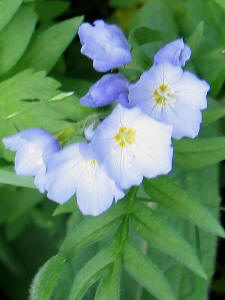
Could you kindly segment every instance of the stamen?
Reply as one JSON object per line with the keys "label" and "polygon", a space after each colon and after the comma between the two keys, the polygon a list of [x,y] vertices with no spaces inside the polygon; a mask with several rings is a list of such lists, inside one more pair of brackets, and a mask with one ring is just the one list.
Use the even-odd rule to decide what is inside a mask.
{"label": "stamen", "polygon": [[121,127],[118,133],[116,134],[115,139],[119,144],[120,147],[123,148],[128,145],[130,145],[134,143],[136,134],[135,130],[131,129],[132,128]]}

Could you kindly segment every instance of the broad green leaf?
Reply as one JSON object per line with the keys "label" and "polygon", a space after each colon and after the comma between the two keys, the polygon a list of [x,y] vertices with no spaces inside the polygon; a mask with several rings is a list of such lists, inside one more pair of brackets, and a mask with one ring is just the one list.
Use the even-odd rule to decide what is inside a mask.
{"label": "broad green leaf", "polygon": [[37,20],[37,16],[34,11],[32,3],[26,5],[22,5],[15,15],[11,21],[0,34],[0,75],[3,75],[5,73],[15,65],[21,57],[25,51],[29,43],[33,33]]}
{"label": "broad green leaf", "polygon": [[178,32],[177,33],[177,29],[171,9],[167,1],[165,0],[157,1],[159,0],[148,0],[137,12],[134,16],[133,19],[133,27],[142,27],[140,26],[148,27],[153,30],[157,30],[161,32],[166,33],[168,34],[168,38],[172,38],[177,36]]}
{"label": "broad green leaf", "polygon": [[100,250],[92,259],[88,261],[85,265],[79,272],[75,278],[74,280],[68,300],[78,300],[82,299],[82,297],[87,289],[96,281],[98,280],[98,279],[105,270],[107,266],[109,266],[114,260],[115,244],[113,243],[108,246]]}
{"label": "broad green leaf", "polygon": [[36,70],[44,70],[50,72],[62,54],[71,42],[75,36],[77,32],[79,26],[83,19],[82,17],[76,17],[56,24],[38,33],[37,34],[32,41],[27,51],[18,64],[15,68],[14,72],[22,70],[26,68],[33,68]]}
{"label": "broad green leaf", "polygon": [[150,196],[153,200],[162,205],[168,209],[173,213],[178,215],[183,218],[200,227],[212,233],[225,238],[225,233],[222,227],[217,220],[211,213],[208,209],[201,204],[198,199],[196,199],[190,194],[186,191],[178,184],[170,178],[163,176],[150,180],[145,180],[144,185],[146,191]]}
{"label": "broad green leaf", "polygon": [[206,138],[188,139],[184,139],[179,141],[175,141],[174,144],[176,153],[175,158],[175,162],[179,167],[193,169],[202,167],[208,165],[217,163],[225,159],[225,137],[214,137],[212,138]]}
{"label": "broad green leaf", "polygon": [[48,260],[41,268],[37,274],[35,276],[31,286],[30,293],[30,300],[49,300],[52,292],[54,288],[62,270],[64,266],[65,262],[64,258],[59,255],[56,255]]}
{"label": "broad green leaf", "polygon": [[60,1],[42,2],[37,1],[35,4],[35,8],[37,13],[39,16],[39,20],[42,21],[48,21],[53,19],[59,16],[64,12],[67,10],[70,5],[70,3],[68,2]]}
{"label": "broad green leaf", "polygon": [[129,274],[144,287],[155,297],[160,300],[175,300],[175,298],[167,280],[163,274],[157,266],[129,241],[127,241],[124,250],[124,265]]}
{"label": "broad green leaf", "polygon": [[8,170],[8,168],[4,169],[5,168],[0,168],[0,183],[4,184],[8,184],[16,186],[25,187],[34,189],[36,188],[33,182],[33,178],[31,177],[26,177],[17,175],[14,170]]}
{"label": "broad green leaf", "polygon": [[178,260],[180,262],[185,265],[200,276],[206,279],[206,275],[202,267],[196,254],[193,250],[191,246],[186,241],[179,233],[179,231],[175,231],[165,220],[160,219],[157,215],[157,209],[155,212],[151,210],[145,205],[139,202],[136,202],[133,208],[134,223],[135,229],[138,233],[144,237],[153,248],[157,248],[158,250],[167,254]]}
{"label": "broad green leaf", "polygon": [[95,296],[95,300],[106,300],[104,299],[111,300],[119,300],[120,298],[120,285],[122,269],[122,263],[121,258],[117,258],[112,265],[108,267],[108,269],[102,279],[100,284],[99,285]]}
{"label": "broad green leaf", "polygon": [[60,253],[64,256],[70,258],[74,256],[77,252],[91,244],[95,243],[95,242],[100,240],[109,235],[109,233],[113,231],[118,226],[120,222],[121,216],[125,214],[127,201],[123,200],[115,205],[109,210],[105,213],[97,217],[87,217],[75,228],[70,232],[69,232],[60,249]]}
{"label": "broad green leaf", "polygon": [[204,29],[204,23],[202,20],[198,25],[195,30],[191,35],[188,40],[187,43],[191,48],[193,53],[195,54],[199,47],[203,39]]}
{"label": "broad green leaf", "polygon": [[211,123],[217,121],[219,119],[224,117],[225,115],[225,105],[219,105],[221,106],[210,108],[208,109],[203,112],[204,117],[203,118],[203,122],[206,123]]}
{"label": "broad green leaf", "polygon": [[0,3],[0,31],[4,28],[13,16],[23,1],[24,0],[1,0]]}

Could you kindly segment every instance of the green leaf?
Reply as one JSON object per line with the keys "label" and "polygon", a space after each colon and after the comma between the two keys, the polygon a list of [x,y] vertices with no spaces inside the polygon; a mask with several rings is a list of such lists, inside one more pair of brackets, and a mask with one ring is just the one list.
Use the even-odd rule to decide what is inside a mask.
{"label": "green leaf", "polygon": [[119,300],[120,298],[120,285],[122,269],[122,263],[121,258],[117,258],[112,265],[108,267],[108,269],[106,273],[103,277],[100,284],[99,285],[95,296],[95,300],[106,300],[104,299],[111,300]]}
{"label": "green leaf", "polygon": [[225,116],[225,105],[219,105],[219,107],[215,107],[211,108],[208,109],[203,112],[204,117],[203,118],[203,122],[207,124],[210,123],[214,122],[221,118]]}
{"label": "green leaf", "polygon": [[195,54],[199,47],[203,39],[204,29],[204,23],[205,22],[201,21],[196,28],[189,38],[187,42],[187,43],[191,48],[193,53]]}
{"label": "green leaf", "polygon": [[49,21],[59,16],[64,12],[67,10],[70,5],[70,3],[69,2],[57,1],[53,1],[49,2],[37,2],[35,3],[35,7],[36,11],[39,16],[39,20],[42,21]]}
{"label": "green leaf", "polygon": [[24,0],[1,0],[0,5],[0,31],[4,28],[13,16],[23,1]]}
{"label": "green leaf", "polygon": [[214,0],[221,8],[225,10],[225,2],[222,0]]}
{"label": "green leaf", "polygon": [[92,244],[100,240],[109,235],[109,233],[113,231],[119,225],[121,217],[125,214],[127,201],[123,200],[115,205],[109,210],[105,213],[97,217],[87,217],[75,228],[70,232],[69,232],[60,249],[60,253],[62,253],[64,257],[70,258],[74,256],[77,252],[91,244]]}
{"label": "green leaf", "polygon": [[185,265],[197,274],[202,277],[206,279],[206,275],[200,262],[196,254],[193,250],[191,246],[186,241],[179,233],[179,231],[175,231],[165,220],[160,219],[157,215],[157,209],[155,212],[150,209],[145,205],[139,202],[136,202],[133,208],[133,215],[135,219],[133,220],[136,232],[143,236],[153,248],[157,248],[158,250],[167,254],[171,256],[180,262]]}
{"label": "green leaf", "polygon": [[202,205],[199,201],[190,194],[184,190],[181,186],[171,179],[164,176],[159,177],[151,180],[145,180],[144,185],[146,191],[150,196],[153,200],[162,205],[174,213],[194,224],[212,233],[225,238],[225,233],[223,229],[219,223],[216,219],[207,208]]}
{"label": "green leaf", "polygon": [[0,183],[4,184],[8,184],[16,186],[25,187],[29,188],[36,189],[36,188],[33,182],[33,178],[31,177],[26,177],[17,175],[15,172],[7,169],[1,168],[0,171]]}
{"label": "green leaf", "polygon": [[15,15],[12,20],[5,28],[0,34],[0,75],[3,75],[5,73],[15,65],[21,57],[25,51],[29,43],[33,33],[37,20],[37,16],[34,11],[32,3],[26,5],[22,5]]}
{"label": "green leaf", "polygon": [[36,70],[44,70],[50,72],[60,57],[76,35],[78,28],[82,21],[84,17],[76,17],[56,24],[38,33],[33,40],[24,56],[15,68],[14,73],[24,69],[29,68],[33,68]]}
{"label": "green leaf", "polygon": [[127,7],[131,6],[136,5],[141,1],[139,0],[110,0],[109,4],[114,7]]}
{"label": "green leaf", "polygon": [[130,32],[129,39],[132,45],[136,45],[136,44],[140,46],[151,42],[159,41],[165,39],[165,34],[160,31],[156,30],[153,30],[147,27],[144,26],[136,28]]}
{"label": "green leaf", "polygon": [[82,297],[87,289],[99,278],[109,264],[113,263],[114,259],[115,245],[113,242],[111,245],[104,248],[99,251],[92,259],[87,262],[85,266],[81,269],[75,278],[71,290],[68,300],[78,300],[82,299]]}
{"label": "green leaf", "polygon": [[130,242],[128,241],[125,246],[124,251],[124,265],[129,274],[144,287],[155,297],[160,300],[175,300],[175,298],[167,280],[164,276],[161,270],[148,258],[138,249]]}
{"label": "green leaf", "polygon": [[30,300],[49,300],[57,281],[64,266],[65,262],[64,258],[59,255],[56,255],[48,260],[41,268],[37,274],[36,274],[30,289]]}
{"label": "green leaf", "polygon": [[206,138],[188,139],[184,139],[179,141],[175,141],[174,144],[176,153],[175,158],[175,162],[177,166],[190,169],[199,168],[208,165],[217,163],[225,159],[225,137],[214,137],[212,138]]}
{"label": "green leaf", "polygon": [[171,8],[168,3],[168,1],[164,0],[159,1],[157,0],[148,0],[137,12],[134,16],[133,18],[133,22],[132,26],[135,27],[142,27],[140,26],[148,27],[153,30],[157,30],[164,33],[167,33],[168,37],[167,38],[171,38],[176,37],[178,33],[177,29],[171,9]]}
{"label": "green leaf", "polygon": [[71,213],[77,209],[76,202],[75,204],[75,199],[73,198],[71,199],[65,203],[61,205],[58,205],[58,206],[53,213],[53,216],[57,216],[58,215],[67,213]]}

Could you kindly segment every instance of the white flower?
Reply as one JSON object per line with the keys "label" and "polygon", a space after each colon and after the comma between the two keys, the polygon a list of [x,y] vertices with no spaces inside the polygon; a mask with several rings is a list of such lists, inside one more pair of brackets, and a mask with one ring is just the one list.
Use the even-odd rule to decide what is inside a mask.
{"label": "white flower", "polygon": [[104,167],[98,160],[90,144],[80,142],[68,146],[51,157],[48,162],[47,167],[46,182],[45,186],[48,198],[58,203],[62,204],[71,198],[76,193],[78,206],[84,215],[92,215],[96,216],[107,210],[112,204],[114,198],[116,201],[122,198],[125,194],[116,185],[114,181],[107,174]]}
{"label": "white flower", "polygon": [[153,66],[149,71],[144,72],[137,83],[130,85],[129,92],[129,101],[132,106],[138,105],[142,110],[144,112],[154,119],[173,125],[173,131],[172,136],[177,139],[179,139],[185,136],[193,138],[197,136],[200,129],[200,124],[202,120],[201,110],[207,108],[207,93],[209,89],[209,85],[206,81],[198,79],[198,77],[189,71],[183,71],[181,67],[166,62],[161,64]]}
{"label": "white flower", "polygon": [[154,177],[161,174],[167,174],[171,169],[173,151],[171,145],[171,137],[172,127],[168,125],[158,122],[150,118],[145,114],[143,114],[139,108],[127,109],[118,104],[114,110],[98,127],[92,140],[92,144],[98,152],[106,167],[107,171],[121,188],[128,188],[134,185],[140,184],[144,176],[150,178]]}

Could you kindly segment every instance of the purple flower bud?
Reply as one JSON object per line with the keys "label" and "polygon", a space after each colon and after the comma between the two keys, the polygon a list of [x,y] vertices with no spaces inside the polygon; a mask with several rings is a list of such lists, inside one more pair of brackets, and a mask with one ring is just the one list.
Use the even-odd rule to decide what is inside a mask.
{"label": "purple flower bud", "polygon": [[83,106],[94,107],[99,107],[103,106],[108,105],[115,101],[121,104],[126,107],[128,106],[128,85],[129,85],[128,81],[124,76],[116,74],[109,74],[105,75],[98,81],[93,85],[92,85],[87,94],[80,99],[80,101]]}
{"label": "purple flower bud", "polygon": [[81,53],[85,55],[93,60],[93,65],[94,69],[100,72],[106,72],[112,69],[120,67],[132,61],[131,49],[128,41],[120,28],[116,25],[110,25],[106,23],[102,20],[96,20],[93,26],[89,23],[83,23],[80,27],[78,32],[82,46]]}
{"label": "purple flower bud", "polygon": [[154,64],[158,64],[166,62],[170,62],[173,65],[182,67],[185,66],[186,61],[190,59],[191,54],[191,50],[189,46],[188,45],[184,43],[183,39],[181,38],[169,43],[159,50],[156,54],[154,58]]}

